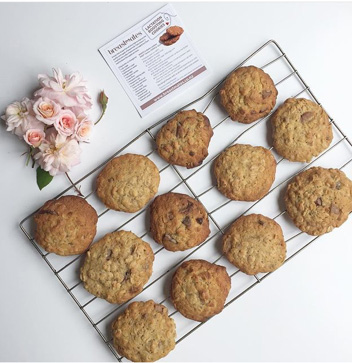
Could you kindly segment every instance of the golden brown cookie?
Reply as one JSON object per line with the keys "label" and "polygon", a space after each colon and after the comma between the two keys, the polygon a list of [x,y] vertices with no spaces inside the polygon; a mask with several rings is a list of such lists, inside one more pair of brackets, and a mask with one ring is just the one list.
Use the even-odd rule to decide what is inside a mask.
{"label": "golden brown cookie", "polygon": [[210,232],[208,217],[206,211],[201,203],[188,195],[170,192],[156,197],[150,208],[150,228],[152,236],[157,243],[162,244],[168,251],[182,251],[197,246],[206,239]]}
{"label": "golden brown cookie", "polygon": [[144,302],[132,302],[124,312],[112,323],[113,344],[119,354],[134,362],[153,362],[167,355],[175,347],[176,331],[176,327],[173,319],[168,316],[168,311],[166,307],[151,300]]}
{"label": "golden brown cookie", "polygon": [[275,105],[278,92],[270,76],[259,68],[252,66],[240,67],[229,75],[225,81],[220,93],[220,97],[221,103],[228,113],[232,120],[247,124],[255,121],[269,114]]}
{"label": "golden brown cookie", "polygon": [[155,164],[149,159],[143,155],[131,154],[125,154],[111,160],[100,173],[97,178],[97,195],[107,207],[118,211],[131,212],[136,212],[144,207],[154,196],[157,192],[160,181],[160,177],[159,172]]}
{"label": "golden brown cookie", "polygon": [[190,319],[198,321],[204,321],[217,314],[222,311],[231,286],[231,280],[226,271],[225,267],[210,263],[204,260],[191,260],[183,263],[176,271],[172,279],[171,296],[174,306],[181,314]]}
{"label": "golden brown cookie", "polygon": [[309,162],[315,156],[317,156],[329,146],[333,137],[332,128],[328,116],[321,106],[309,100],[301,98],[302,99],[289,98],[277,109],[271,118],[273,142],[273,146],[280,155],[291,161],[304,162]]}
{"label": "golden brown cookie", "polygon": [[227,259],[241,271],[249,275],[254,275],[258,273],[265,273],[273,271],[280,267],[284,262],[286,255],[286,245],[280,225],[273,220],[260,214],[250,214],[252,215],[242,216],[233,223],[223,237],[223,252]]}
{"label": "golden brown cookie", "polygon": [[81,267],[80,278],[83,282],[85,288],[91,293],[96,296],[107,300],[108,302],[117,304],[125,302],[140,293],[152,274],[154,255],[150,245],[131,232],[125,231],[117,231],[106,235],[92,246],[87,253],[83,266]]}
{"label": "golden brown cookie", "polygon": [[59,255],[65,256],[70,255],[81,254],[87,249],[94,238],[96,233],[96,227],[98,218],[95,209],[84,199],[80,197],[71,195],[47,201],[34,216],[34,221],[36,225],[35,238],[38,244],[42,246],[47,252],[52,252]]}
{"label": "golden brown cookie", "polygon": [[157,149],[160,156],[170,164],[184,166],[188,168],[192,168],[201,165],[203,161],[208,155],[208,148],[213,132],[208,118],[201,113],[194,110],[190,110],[188,111],[182,111],[164,125],[159,132],[156,139]]}
{"label": "golden brown cookie", "polygon": [[320,167],[313,167],[298,174],[289,184],[286,191],[285,202],[287,211],[296,226],[303,231],[311,235],[320,235],[329,232],[343,224],[347,219],[349,214],[352,210],[352,181],[341,171],[337,169],[327,169]]}
{"label": "golden brown cookie", "polygon": [[250,145],[240,144],[236,144],[227,149],[219,155],[214,164],[214,172],[217,182],[217,186],[220,192],[230,199],[242,201],[254,201],[263,197],[269,190],[275,178],[276,168],[276,162],[272,154],[269,150],[262,147],[255,147]]}

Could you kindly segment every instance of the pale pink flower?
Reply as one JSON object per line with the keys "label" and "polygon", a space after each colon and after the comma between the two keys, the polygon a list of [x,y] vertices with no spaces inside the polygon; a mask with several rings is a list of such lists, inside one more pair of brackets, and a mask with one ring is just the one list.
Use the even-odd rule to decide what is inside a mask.
{"label": "pale pink flower", "polygon": [[33,109],[37,119],[48,125],[52,125],[58,117],[59,114],[61,110],[61,106],[56,103],[52,100],[48,98],[44,97],[40,97],[34,102]]}
{"label": "pale pink flower", "polygon": [[54,125],[59,134],[60,134],[67,137],[73,135],[75,131],[77,122],[77,119],[75,115],[71,110],[65,109],[60,111],[60,113],[54,123]]}
{"label": "pale pink flower", "polygon": [[73,139],[68,139],[64,136],[57,133],[54,129],[50,129],[47,133],[46,139],[42,141],[39,147],[39,151],[33,156],[37,161],[43,170],[47,171],[50,175],[54,176],[59,173],[71,171],[70,168],[80,163],[80,158],[81,150],[77,141]]}
{"label": "pale pink flower", "polygon": [[81,74],[78,72],[63,76],[61,69],[53,69],[54,76],[53,77],[43,74],[38,75],[39,82],[42,88],[35,92],[35,96],[46,97],[55,101],[65,107],[78,107],[84,110],[90,109],[92,106],[91,98],[86,87],[86,82]]}
{"label": "pale pink flower", "polygon": [[39,129],[29,129],[29,131],[28,129],[23,137],[27,144],[34,147],[35,148],[39,146],[44,139],[45,137],[45,132]]}
{"label": "pale pink flower", "polygon": [[87,115],[83,114],[81,114],[76,118],[78,119],[78,123],[77,123],[74,137],[79,141],[82,142],[89,142],[93,130],[94,124],[91,120],[89,120]]}
{"label": "pale pink flower", "polygon": [[27,98],[23,98],[22,101],[17,101],[12,103],[6,108],[5,115],[1,116],[2,119],[5,120],[7,127],[7,131],[10,131],[15,134],[21,139],[28,129],[35,128],[42,129],[45,127],[38,121],[37,121],[33,113],[32,105],[32,101]]}

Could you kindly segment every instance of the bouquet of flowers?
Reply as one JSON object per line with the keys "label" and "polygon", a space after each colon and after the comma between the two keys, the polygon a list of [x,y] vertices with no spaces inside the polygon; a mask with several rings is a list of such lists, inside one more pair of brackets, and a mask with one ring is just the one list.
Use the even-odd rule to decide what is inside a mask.
{"label": "bouquet of flowers", "polygon": [[108,99],[103,90],[100,95],[99,100],[102,107],[102,113],[98,121],[94,124],[87,113],[92,107],[92,100],[86,87],[86,82],[79,72],[63,76],[61,69],[53,69],[53,77],[39,73],[38,78],[41,88],[34,93],[33,99],[25,98],[20,101],[13,102],[6,109],[5,115],[1,117],[6,123],[7,129],[28,144],[29,150],[26,165],[32,158],[32,167],[38,162],[37,175],[37,183],[40,189],[49,184],[55,175],[68,172],[74,166],[80,163],[81,147],[80,142],[89,142],[94,125],[98,123],[104,114],[107,106]]}

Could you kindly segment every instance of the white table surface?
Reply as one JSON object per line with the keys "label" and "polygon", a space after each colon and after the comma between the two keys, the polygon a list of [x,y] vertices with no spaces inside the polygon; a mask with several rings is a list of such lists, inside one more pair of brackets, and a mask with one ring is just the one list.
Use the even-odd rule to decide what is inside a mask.
{"label": "white table surface", "polygon": [[[107,115],[96,129],[92,143],[84,148],[82,163],[70,175],[77,179],[151,124],[209,88],[255,49],[269,39],[275,39],[286,51],[325,107],[351,139],[352,137],[351,106],[351,65],[352,3],[267,3],[173,3],[193,40],[213,71],[209,77],[155,113],[142,120],[96,49],[163,5],[165,3],[122,3],[0,4],[1,22],[0,113],[11,102],[31,93],[37,87],[36,74],[50,72],[52,67],[60,67],[67,73],[79,69],[89,81],[90,92],[94,95],[104,88],[110,99]],[[179,345],[165,360],[181,361],[350,361],[352,357],[352,291],[351,286],[352,224],[350,219],[340,228],[321,238]],[[36,185],[34,169],[24,167],[24,144],[0,126],[1,189],[0,322],[0,360],[19,361],[112,361],[113,357],[86,319],[18,228],[19,221],[48,199],[56,195],[68,185],[64,177],[58,177],[40,193]],[[92,114],[97,117],[99,110],[96,104]]]}

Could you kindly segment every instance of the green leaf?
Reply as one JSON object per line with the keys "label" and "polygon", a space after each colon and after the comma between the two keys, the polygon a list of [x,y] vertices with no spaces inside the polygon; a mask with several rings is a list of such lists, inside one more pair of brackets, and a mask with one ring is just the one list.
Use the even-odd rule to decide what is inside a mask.
{"label": "green leaf", "polygon": [[44,170],[39,166],[36,171],[37,177],[37,184],[40,190],[41,190],[45,187],[52,181],[53,177],[48,172]]}

